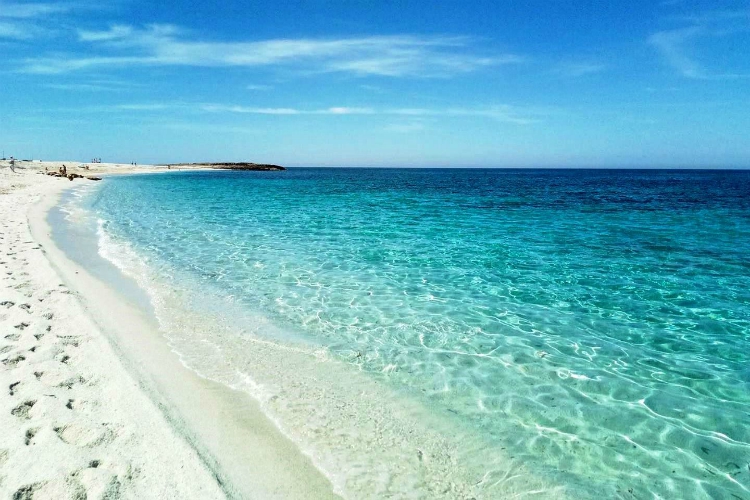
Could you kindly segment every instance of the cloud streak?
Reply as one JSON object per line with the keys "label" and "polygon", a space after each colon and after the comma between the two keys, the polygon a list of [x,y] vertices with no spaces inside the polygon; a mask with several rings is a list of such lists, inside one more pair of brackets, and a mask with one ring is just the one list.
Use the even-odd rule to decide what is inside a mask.
{"label": "cloud streak", "polygon": [[649,37],[648,42],[659,51],[666,63],[687,78],[705,78],[705,70],[689,54],[686,45],[689,41],[693,40],[703,32],[702,28],[698,26],[693,26],[687,28],[657,32]]}
{"label": "cloud streak", "polygon": [[90,8],[80,3],[68,3],[64,2],[54,3],[26,3],[6,2],[0,0],[0,39],[7,39],[21,41],[47,36],[58,31],[58,27],[54,23],[59,20],[59,16],[65,15],[75,10]]}
{"label": "cloud streak", "polygon": [[8,3],[0,1],[0,18],[23,19],[28,19],[42,17],[67,12],[73,9],[74,5],[61,2],[59,3]]}
{"label": "cloud streak", "polygon": [[205,103],[133,103],[91,108],[90,111],[101,112],[124,111],[150,112],[175,111],[212,113],[282,116],[348,116],[365,115],[387,117],[398,117],[410,119],[410,123],[416,123],[421,119],[445,117],[462,118],[483,118],[505,123],[520,125],[527,125],[540,122],[554,112],[550,109],[507,105],[495,105],[475,107],[456,107],[435,109],[419,108],[388,108],[335,106],[326,108],[308,109],[293,107],[260,107],[229,104]]}
{"label": "cloud streak", "polygon": [[130,82],[106,80],[92,80],[94,81],[82,82],[60,83],[43,83],[42,87],[54,90],[83,92],[120,92],[143,86]]}
{"label": "cloud streak", "polygon": [[287,108],[251,107],[235,105],[203,104],[198,107],[203,111],[215,113],[221,112],[228,113],[271,115],[352,115],[375,114],[375,110],[371,108],[359,107],[333,107],[322,109],[310,110],[306,110],[295,108]]}
{"label": "cloud streak", "polygon": [[269,85],[261,84],[249,84],[244,87],[248,90],[255,91],[268,91],[273,89],[273,86]]}
{"label": "cloud streak", "polygon": [[441,77],[470,72],[487,67],[520,63],[524,59],[514,54],[477,55],[470,39],[465,37],[427,37],[407,35],[324,39],[277,39],[242,42],[199,41],[179,28],[171,25],[150,25],[142,29],[126,25],[115,25],[104,31],[79,31],[79,41],[99,50],[99,55],[83,57],[34,58],[26,60],[23,71],[31,73],[52,74],[89,69],[105,68],[116,69],[137,66],[253,67],[266,66],[293,66],[298,69],[316,72],[339,72],[357,75],[372,75],[396,77]]}
{"label": "cloud streak", "polygon": [[750,30],[750,9],[743,10],[720,10],[680,17],[679,20],[688,24],[682,27],[653,33],[648,39],[648,44],[656,49],[666,64],[683,76],[690,79],[719,80],[748,78],[750,75],[733,72],[718,73],[710,71],[700,62],[695,54],[700,40],[729,36]]}
{"label": "cloud streak", "polygon": [[0,22],[0,39],[6,38],[4,39],[22,40],[31,38],[32,36],[31,32],[32,30],[28,27],[18,23]]}

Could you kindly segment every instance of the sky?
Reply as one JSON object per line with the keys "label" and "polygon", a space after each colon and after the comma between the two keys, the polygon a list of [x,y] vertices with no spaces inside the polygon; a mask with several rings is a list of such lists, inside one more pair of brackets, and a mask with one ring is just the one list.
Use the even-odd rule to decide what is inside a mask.
{"label": "sky", "polygon": [[299,166],[597,167],[750,168],[750,0],[608,0],[422,0],[170,1],[134,0],[38,2],[0,0],[0,148],[4,155],[20,158],[151,163],[215,161],[253,161]]}

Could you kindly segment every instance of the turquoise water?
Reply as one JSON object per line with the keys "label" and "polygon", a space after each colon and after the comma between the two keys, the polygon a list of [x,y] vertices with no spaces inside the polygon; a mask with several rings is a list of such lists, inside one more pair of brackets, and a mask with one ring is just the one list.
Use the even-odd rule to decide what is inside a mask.
{"label": "turquoise water", "polygon": [[[524,473],[564,485],[568,496],[578,498],[750,498],[750,172],[338,169],[294,169],[284,172],[196,172],[111,178],[84,192],[76,203],[98,220],[103,255],[111,257],[124,247],[152,273],[153,298],[179,290],[187,306],[224,318],[228,327],[212,339],[218,350],[232,336],[251,335],[278,344],[311,346],[436,414],[445,415],[447,424],[479,438],[465,454],[489,465],[499,451],[524,464]],[[484,482],[476,495],[488,498],[502,495]],[[227,364],[240,355],[227,347]],[[288,403],[288,413],[310,411]],[[408,491],[391,490],[393,496],[410,496]],[[182,336],[172,340],[178,353]]]}

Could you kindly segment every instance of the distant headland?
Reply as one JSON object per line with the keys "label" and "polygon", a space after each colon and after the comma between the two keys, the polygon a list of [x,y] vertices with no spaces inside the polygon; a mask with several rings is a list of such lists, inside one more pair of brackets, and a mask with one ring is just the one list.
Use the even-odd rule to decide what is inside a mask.
{"label": "distant headland", "polygon": [[265,171],[283,171],[287,168],[278,165],[268,164],[260,164],[248,162],[231,162],[225,163],[185,163],[167,164],[168,169],[173,167],[178,168],[188,167],[195,168],[211,168],[229,170]]}

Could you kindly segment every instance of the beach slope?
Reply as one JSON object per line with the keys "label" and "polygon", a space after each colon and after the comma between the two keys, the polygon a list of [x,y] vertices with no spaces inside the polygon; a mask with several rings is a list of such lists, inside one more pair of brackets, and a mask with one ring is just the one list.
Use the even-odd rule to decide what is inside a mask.
{"label": "beach slope", "polygon": [[[254,405],[250,397],[230,393],[187,370],[137,312],[119,303],[115,292],[95,287],[86,270],[69,261],[50,239],[45,215],[71,181],[44,175],[72,162],[16,164],[14,173],[6,162],[0,162],[0,383],[0,495],[5,498],[271,498],[333,497],[330,484]],[[161,171],[166,168],[99,164],[87,169],[102,174]],[[104,329],[107,317],[122,326],[119,331]],[[75,183],[94,182],[86,179],[73,179]]]}
{"label": "beach slope", "polygon": [[30,235],[26,213],[35,201],[60,189],[64,181],[21,171],[14,174],[6,167],[0,171],[0,321],[0,385],[4,393],[0,399],[0,492],[4,498],[225,498],[225,493],[213,475],[196,453],[164,420],[161,413],[142,392],[135,381],[124,369],[105,339],[83,311],[76,296],[63,284],[45,257],[44,250]]}

